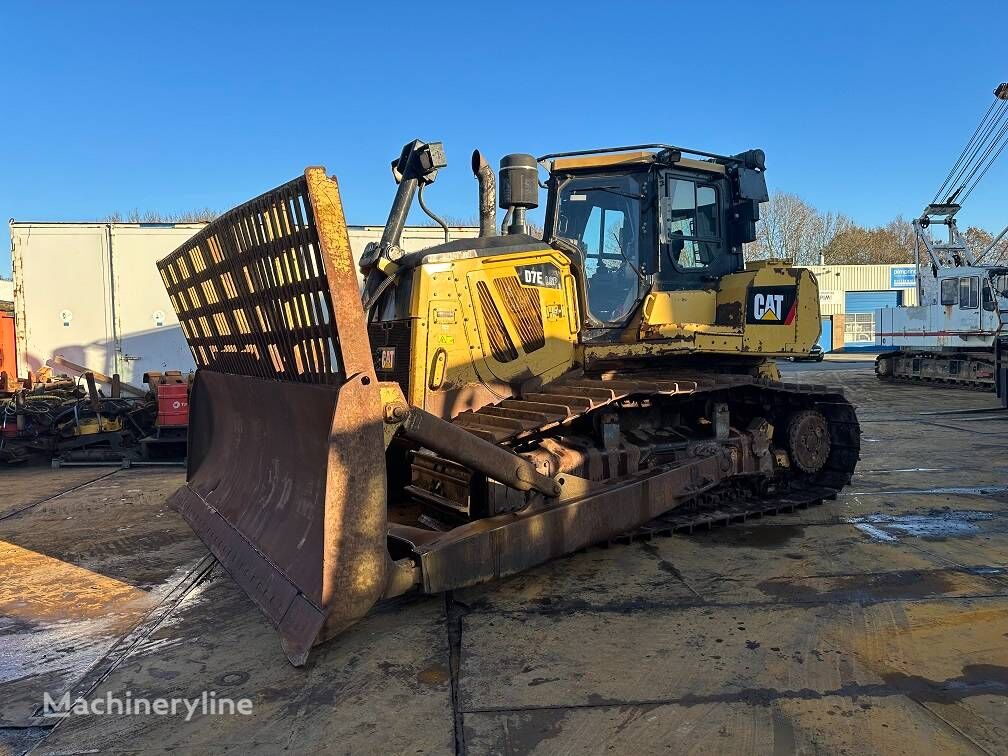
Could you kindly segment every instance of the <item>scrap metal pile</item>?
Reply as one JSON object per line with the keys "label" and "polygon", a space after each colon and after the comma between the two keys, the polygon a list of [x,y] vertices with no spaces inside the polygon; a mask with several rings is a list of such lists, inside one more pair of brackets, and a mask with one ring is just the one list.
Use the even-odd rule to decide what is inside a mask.
{"label": "scrap metal pile", "polygon": [[158,388],[167,396],[175,386],[182,389],[181,407],[187,412],[188,378],[176,373],[145,376],[151,389],[144,391],[120,383],[117,375],[107,380],[109,387],[101,388],[94,372],[86,371],[77,378],[45,372],[0,399],[0,460],[10,464],[51,459],[54,465],[80,463],[126,463],[157,458],[185,457],[185,425],[181,425],[181,434],[169,434],[177,428],[163,427],[165,418],[178,419],[178,413],[172,414],[158,401]]}

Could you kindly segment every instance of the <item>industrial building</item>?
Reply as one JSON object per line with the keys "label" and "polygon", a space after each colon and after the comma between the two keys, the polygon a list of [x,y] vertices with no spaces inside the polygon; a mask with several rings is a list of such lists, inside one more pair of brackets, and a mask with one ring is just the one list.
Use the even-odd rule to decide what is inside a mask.
{"label": "industrial building", "polygon": [[[98,223],[22,222],[10,221],[14,275],[13,296],[15,303],[18,376],[24,378],[56,355],[106,375],[119,374],[124,382],[139,385],[145,372],[175,369],[185,371],[195,368],[192,357],[155,264],[204,227],[204,223]],[[408,253],[444,241],[442,228],[406,227],[401,244]],[[354,256],[358,259],[368,242],[380,240],[382,226],[350,226],[349,234]],[[478,228],[449,227],[450,239],[478,236]]]}
{"label": "industrial building", "polygon": [[[16,322],[5,324],[16,329],[17,375],[23,378],[56,355],[108,375],[118,373],[127,383],[140,384],[144,372],[193,368],[193,361],[154,263],[199,231],[204,224],[10,222],[15,283],[0,280],[0,286],[11,288]],[[819,282],[823,324],[820,344],[825,351],[874,348],[874,312],[877,308],[916,303],[913,265],[841,265],[811,267]],[[443,230],[431,227],[407,227],[402,242],[407,252],[442,242]],[[354,256],[359,257],[367,243],[381,239],[382,226],[350,226],[349,233]],[[478,227],[452,227],[449,231],[452,239],[478,236]],[[15,374],[10,345],[4,346],[3,367]]]}
{"label": "industrial building", "polygon": [[917,304],[915,265],[880,265],[854,265],[810,266],[819,283],[822,330],[819,342],[824,351],[877,350],[875,343],[875,310],[903,305],[912,306]]}

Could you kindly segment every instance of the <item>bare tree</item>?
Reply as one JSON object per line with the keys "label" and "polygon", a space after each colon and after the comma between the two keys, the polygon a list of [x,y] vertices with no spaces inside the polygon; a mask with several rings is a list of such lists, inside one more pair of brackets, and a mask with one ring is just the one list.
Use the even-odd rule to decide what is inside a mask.
{"label": "bare tree", "polygon": [[915,237],[912,226],[903,219],[897,218],[885,226],[874,228],[866,228],[854,225],[837,234],[824,251],[823,257],[825,264],[903,264],[913,262]]}
{"label": "bare tree", "polygon": [[[462,216],[446,215],[441,217],[449,227],[464,227],[479,228],[480,224],[477,216]],[[425,217],[423,221],[419,224],[422,227],[440,227],[438,223],[432,219]]]}
{"label": "bare tree", "polygon": [[135,208],[125,214],[115,212],[108,214],[102,221],[110,223],[185,223],[210,222],[219,216],[218,212],[209,208],[199,209],[174,213],[162,213],[158,211],[150,210],[142,212]]}
{"label": "bare tree", "polygon": [[746,259],[774,259],[797,265],[809,265],[818,263],[822,254],[836,236],[852,227],[852,221],[844,215],[831,212],[821,213],[796,195],[782,192],[774,192],[769,201],[761,206],[761,218],[757,225],[757,240],[746,246]]}

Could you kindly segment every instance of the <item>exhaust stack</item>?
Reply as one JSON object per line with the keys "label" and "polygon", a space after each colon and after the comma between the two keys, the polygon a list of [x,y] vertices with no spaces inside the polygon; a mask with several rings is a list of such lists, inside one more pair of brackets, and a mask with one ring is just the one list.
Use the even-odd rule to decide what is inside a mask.
{"label": "exhaust stack", "polygon": [[480,223],[480,237],[497,236],[496,223],[496,183],[494,173],[488,162],[479,150],[474,150],[471,159],[472,170],[478,181],[479,189],[479,201],[478,208]]}

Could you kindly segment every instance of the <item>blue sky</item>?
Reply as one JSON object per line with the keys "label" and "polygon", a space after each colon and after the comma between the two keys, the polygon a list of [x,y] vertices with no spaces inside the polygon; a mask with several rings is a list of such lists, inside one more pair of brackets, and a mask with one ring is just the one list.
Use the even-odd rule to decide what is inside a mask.
{"label": "blue sky", "polygon": [[[760,146],[766,151],[770,187],[795,192],[821,209],[844,212],[865,225],[917,214],[932,196],[989,103],[994,85],[1008,77],[1001,31],[1008,20],[1005,3],[751,3],[489,3],[300,3],[294,11],[272,3],[9,3],[2,12],[4,97],[0,110],[0,216],[22,220],[88,220],[135,208],[172,212],[207,206],[222,210],[296,176],[308,164],[323,164],[340,178],[349,223],[383,224],[394,187],[387,167],[404,142],[416,137],[444,141],[450,164],[426,195],[433,208],[452,216],[474,216],[476,197],[467,157],[478,146],[495,162],[506,152],[544,152],[657,140],[725,153]],[[1004,199],[1008,160],[1005,154],[968,201],[960,222],[999,230],[1008,220]],[[10,259],[5,227],[0,272],[9,274]]]}

